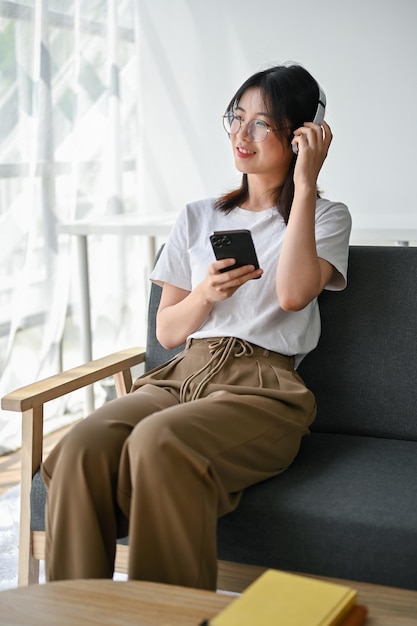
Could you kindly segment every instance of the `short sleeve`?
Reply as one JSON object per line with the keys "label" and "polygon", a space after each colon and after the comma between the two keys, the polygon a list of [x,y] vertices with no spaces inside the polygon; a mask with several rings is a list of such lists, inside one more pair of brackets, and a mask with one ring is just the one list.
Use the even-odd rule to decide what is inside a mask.
{"label": "short sleeve", "polygon": [[318,256],[324,259],[333,265],[337,271],[333,276],[331,281],[324,288],[335,291],[345,289],[347,282],[347,273],[349,249],[349,243],[351,228],[351,217],[349,212],[347,206],[342,203],[337,203],[322,199],[317,202],[316,215],[316,247]]}
{"label": "short sleeve", "polygon": [[171,284],[185,290],[191,291],[191,272],[190,261],[188,251],[188,234],[187,216],[185,208],[179,215],[171,231],[167,241],[155,266],[150,276],[150,280],[160,285],[167,283]]}

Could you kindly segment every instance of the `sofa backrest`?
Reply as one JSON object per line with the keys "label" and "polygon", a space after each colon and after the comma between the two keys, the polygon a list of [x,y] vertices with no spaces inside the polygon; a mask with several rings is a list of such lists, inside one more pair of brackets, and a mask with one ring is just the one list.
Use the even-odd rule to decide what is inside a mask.
{"label": "sofa backrest", "polygon": [[[171,350],[164,349],[158,341],[156,337],[156,316],[161,296],[162,288],[158,285],[152,282],[151,286],[148,310],[148,317],[147,336],[146,349],[145,368],[147,372],[156,367],[173,357],[183,348],[183,345]],[[163,249],[163,245],[159,250],[156,257],[155,264],[158,259]]]}
{"label": "sofa backrest", "polygon": [[[323,292],[319,299],[322,319],[322,333],[318,347],[304,359],[299,368],[300,375],[317,396],[318,412],[312,431],[344,433],[417,440],[417,247],[350,246],[348,286],[343,292]],[[155,333],[155,317],[162,289],[153,284],[150,296],[146,366],[149,370],[176,354],[180,348],[169,351],[164,350],[157,341]]]}
{"label": "sofa backrest", "polygon": [[417,247],[375,247],[351,246],[350,251],[347,289],[338,293],[324,292],[320,297],[322,332],[319,345],[300,365],[299,372],[307,384],[317,395],[318,414],[312,430],[324,432],[339,432],[392,438],[417,440]]}

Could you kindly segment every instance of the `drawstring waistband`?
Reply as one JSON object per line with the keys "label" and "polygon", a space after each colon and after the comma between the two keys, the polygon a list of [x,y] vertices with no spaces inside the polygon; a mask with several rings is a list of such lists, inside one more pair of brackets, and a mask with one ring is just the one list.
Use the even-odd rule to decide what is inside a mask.
{"label": "drawstring waistband", "polygon": [[[218,357],[218,361],[211,371],[207,373],[197,385],[191,394],[189,400],[194,400],[199,398],[203,389],[207,384],[220,370],[231,354],[236,358],[244,356],[251,356],[254,351],[252,345],[247,341],[234,337],[224,337],[207,341],[209,351],[212,355],[208,362],[201,368],[184,379],[180,389],[180,402],[185,402],[187,393],[192,382],[201,374],[212,365]],[[186,345],[187,349],[191,344],[190,340]]]}

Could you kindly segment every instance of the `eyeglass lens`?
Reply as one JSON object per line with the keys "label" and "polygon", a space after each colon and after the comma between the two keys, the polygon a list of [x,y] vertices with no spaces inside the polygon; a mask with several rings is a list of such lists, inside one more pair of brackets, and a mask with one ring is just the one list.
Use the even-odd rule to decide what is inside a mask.
{"label": "eyeglass lens", "polygon": [[[265,140],[268,134],[268,130],[266,124],[261,120],[255,120],[257,119],[248,121],[246,128],[247,134],[251,141],[257,142],[261,142]],[[230,113],[225,115],[223,119],[224,128],[228,134],[237,134],[239,131],[243,123],[238,117]]]}

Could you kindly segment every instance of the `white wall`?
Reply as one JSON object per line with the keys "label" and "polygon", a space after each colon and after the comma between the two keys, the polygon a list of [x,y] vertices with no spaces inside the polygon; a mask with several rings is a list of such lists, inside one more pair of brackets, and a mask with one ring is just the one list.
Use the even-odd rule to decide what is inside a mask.
{"label": "white wall", "polygon": [[322,85],[327,94],[328,105],[326,117],[334,133],[334,141],[319,181],[326,197],[348,203],[356,227],[417,227],[416,193],[417,167],[417,1],[411,0],[238,0],[138,0],[140,31],[140,76],[143,98],[141,106],[139,210],[177,212],[185,202],[205,196],[218,194],[235,185],[240,177],[234,170],[228,139],[221,126],[221,117],[228,102],[239,85],[251,74],[272,64],[293,61],[303,64]]}

